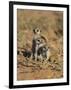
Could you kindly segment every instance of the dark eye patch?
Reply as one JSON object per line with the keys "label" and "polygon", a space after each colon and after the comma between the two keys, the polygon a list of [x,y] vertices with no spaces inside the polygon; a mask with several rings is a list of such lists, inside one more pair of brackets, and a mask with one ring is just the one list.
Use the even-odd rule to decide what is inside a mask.
{"label": "dark eye patch", "polygon": [[38,41],[40,41],[39,39]]}
{"label": "dark eye patch", "polygon": [[39,31],[38,29],[37,32]]}

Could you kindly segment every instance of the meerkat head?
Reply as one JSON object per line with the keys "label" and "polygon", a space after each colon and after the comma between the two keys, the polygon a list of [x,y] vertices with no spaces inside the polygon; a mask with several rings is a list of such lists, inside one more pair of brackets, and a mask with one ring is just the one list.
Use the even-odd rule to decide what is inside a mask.
{"label": "meerkat head", "polygon": [[34,28],[36,29],[33,29],[34,34],[35,34],[39,35],[41,31],[40,30],[39,28]]}
{"label": "meerkat head", "polygon": [[36,39],[36,44],[40,44],[41,43],[41,39]]}

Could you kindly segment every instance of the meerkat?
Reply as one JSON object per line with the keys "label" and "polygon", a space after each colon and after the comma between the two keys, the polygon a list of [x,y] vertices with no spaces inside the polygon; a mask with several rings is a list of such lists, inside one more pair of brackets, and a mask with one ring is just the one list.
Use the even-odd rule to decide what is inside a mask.
{"label": "meerkat", "polygon": [[33,30],[34,34],[32,44],[32,53],[33,59],[37,60],[40,56],[42,58],[40,59],[47,58],[48,49],[46,40],[42,35],[41,37],[41,33],[40,29],[37,28]]}

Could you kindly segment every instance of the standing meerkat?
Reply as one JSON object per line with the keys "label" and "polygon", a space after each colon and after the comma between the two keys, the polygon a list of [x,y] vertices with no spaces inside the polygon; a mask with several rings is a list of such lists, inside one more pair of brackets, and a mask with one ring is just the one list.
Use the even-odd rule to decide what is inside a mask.
{"label": "standing meerkat", "polygon": [[41,55],[41,59],[46,58],[47,60],[48,56],[47,57],[48,52],[47,41],[45,38],[46,37],[41,36],[41,32],[40,29],[37,28],[33,30],[34,36],[33,34],[32,47],[32,53],[33,59],[37,60],[39,56],[40,57]]}

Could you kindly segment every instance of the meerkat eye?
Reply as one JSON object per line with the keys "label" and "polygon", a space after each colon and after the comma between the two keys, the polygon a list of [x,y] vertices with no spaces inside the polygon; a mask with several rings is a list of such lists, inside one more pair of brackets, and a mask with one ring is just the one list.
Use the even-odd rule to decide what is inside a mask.
{"label": "meerkat eye", "polygon": [[40,42],[41,42],[41,40],[37,40]]}
{"label": "meerkat eye", "polygon": [[37,41],[40,42],[40,40]]}

